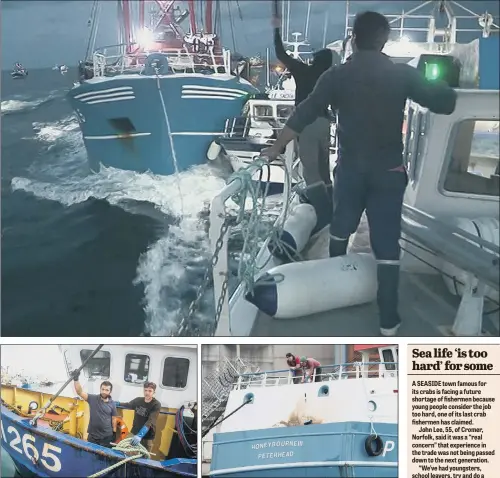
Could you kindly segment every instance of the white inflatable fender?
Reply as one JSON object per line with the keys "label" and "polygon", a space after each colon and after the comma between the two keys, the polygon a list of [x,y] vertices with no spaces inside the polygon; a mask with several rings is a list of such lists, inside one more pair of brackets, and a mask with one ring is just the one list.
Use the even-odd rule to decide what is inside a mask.
{"label": "white inflatable fender", "polygon": [[311,233],[315,226],[317,221],[315,209],[311,204],[305,203],[300,203],[294,207],[290,214],[287,218],[283,226],[283,230],[280,235],[281,247],[277,247],[270,243],[269,250],[273,256],[285,262],[289,260],[288,254],[283,250],[286,249],[293,258],[296,253],[300,253],[305,247],[310,239]]}
{"label": "white inflatable fender", "polygon": [[345,256],[285,264],[272,268],[257,280],[252,294],[247,294],[246,299],[266,314],[277,319],[291,319],[375,301],[377,292],[377,266],[375,258],[371,254],[361,253],[350,253]]}
{"label": "white inflatable fender", "polygon": [[[473,235],[495,244],[499,246],[499,220],[495,218],[483,217],[474,219],[462,218],[454,218],[452,222],[456,227],[460,228]],[[463,270],[448,262],[444,262],[442,267],[443,279],[450,293],[454,295],[462,296],[464,289],[464,284],[468,274]],[[499,291],[487,286],[485,290],[485,297],[497,302],[499,301]],[[448,275],[454,278],[453,279],[447,276]]]}
{"label": "white inflatable fender", "polygon": [[218,157],[221,151],[222,147],[216,141],[212,141],[208,149],[207,154],[207,159],[211,161],[215,161]]}

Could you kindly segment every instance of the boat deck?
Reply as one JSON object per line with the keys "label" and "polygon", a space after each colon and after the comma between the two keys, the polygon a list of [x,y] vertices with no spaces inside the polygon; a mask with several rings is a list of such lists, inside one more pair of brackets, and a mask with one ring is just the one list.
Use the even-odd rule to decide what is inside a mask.
{"label": "boat deck", "polygon": [[[398,332],[398,336],[452,336],[451,330],[460,301],[459,298],[450,294],[441,276],[437,274],[412,274],[402,271],[400,278],[400,313],[402,324]],[[380,336],[376,302],[369,304],[334,310],[294,319],[273,319],[260,311],[252,329],[251,336]],[[370,252],[366,219],[364,217],[351,245],[351,250],[355,252]],[[483,335],[488,336],[500,336],[500,315],[497,309],[496,312],[483,316]],[[327,257],[327,247],[328,235],[327,230],[308,251],[307,258],[312,259]],[[498,307],[488,301],[485,305],[485,313]]]}

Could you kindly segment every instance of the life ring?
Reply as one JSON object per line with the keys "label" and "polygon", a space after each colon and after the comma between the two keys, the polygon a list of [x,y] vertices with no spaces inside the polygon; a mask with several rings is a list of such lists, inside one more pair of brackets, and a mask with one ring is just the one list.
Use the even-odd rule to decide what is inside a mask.
{"label": "life ring", "polygon": [[[365,443],[365,450],[369,456],[378,456],[382,453],[384,448],[384,444],[382,439],[379,435],[375,435],[371,434],[366,438]],[[374,449],[373,444],[376,444]]]}
{"label": "life ring", "polygon": [[167,73],[169,64],[167,56],[163,54],[159,53],[153,53],[146,58],[144,72],[147,75],[163,75]]}
{"label": "life ring", "polygon": [[118,443],[127,437],[129,433],[128,427],[126,426],[125,422],[122,417],[117,417],[117,432],[116,443]]}

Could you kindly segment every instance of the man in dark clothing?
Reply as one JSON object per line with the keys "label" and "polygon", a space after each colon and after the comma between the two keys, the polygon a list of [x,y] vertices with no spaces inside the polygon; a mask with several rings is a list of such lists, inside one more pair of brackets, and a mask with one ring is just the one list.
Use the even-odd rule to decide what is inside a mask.
{"label": "man in dark clothing", "polygon": [[[307,186],[306,198],[316,210],[317,220],[313,233],[323,229],[331,220],[331,181],[329,160],[330,152],[330,114],[326,103],[313,122],[305,127],[298,137],[299,155],[303,169],[303,176]],[[288,55],[281,39],[279,27],[280,21],[279,17],[273,16],[275,53],[278,59],[289,71],[293,77],[296,85],[295,96],[295,102],[296,106],[306,99],[313,90],[318,79],[326,70],[332,66],[332,52],[328,49],[321,50],[314,53],[312,63],[309,65]]]}
{"label": "man in dark clothing", "polygon": [[89,404],[90,418],[88,428],[88,441],[108,448],[111,448],[116,433],[117,423],[116,419],[118,415],[115,404],[111,397],[112,385],[108,380],[101,383],[99,395],[89,394],[85,393],[79,381],[79,373],[75,370],[72,374],[76,393]]}
{"label": "man in dark clothing", "polygon": [[366,210],[370,231],[371,246],[378,263],[377,271],[378,285],[377,301],[380,315],[380,330],[382,335],[391,336],[396,334],[401,322],[397,309],[398,303],[401,216],[404,193],[407,183],[407,175],[403,163],[402,128],[407,97],[438,114],[452,114],[456,104],[456,92],[442,81],[427,81],[420,71],[406,64],[397,64],[381,52],[389,37],[390,27],[385,16],[374,12],[365,12],[356,16],[353,31],[353,53],[349,61],[324,73],[309,97],[297,107],[273,146],[261,152],[272,160],[280,154],[284,147],[319,116],[329,103],[338,114],[338,126],[339,150],[334,179],[334,210],[330,231],[330,256],[334,257],[346,254],[349,238],[357,229],[362,213]]}
{"label": "man in dark clothing", "polygon": [[139,397],[125,403],[115,402],[117,406],[128,409],[134,410],[134,416],[131,434],[133,437],[131,444],[135,446],[140,443],[150,452],[152,451],[156,430],[156,422],[161,409],[161,403],[153,397],[156,389],[156,384],[152,382],[144,382],[144,397]]}

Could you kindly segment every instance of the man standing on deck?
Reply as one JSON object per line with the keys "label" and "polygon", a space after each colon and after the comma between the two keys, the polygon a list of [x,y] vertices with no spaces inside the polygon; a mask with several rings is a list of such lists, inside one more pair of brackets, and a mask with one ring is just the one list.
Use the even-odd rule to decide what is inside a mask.
{"label": "man standing on deck", "polygon": [[[313,234],[324,228],[331,221],[331,187],[332,183],[330,173],[330,114],[326,103],[311,124],[307,125],[298,136],[299,154],[303,169],[303,176],[307,186],[306,196],[308,201],[316,210],[317,222]],[[311,66],[288,55],[285,50],[279,30],[280,20],[278,16],[273,15],[275,53],[278,59],[289,71],[293,77],[296,85],[295,96],[295,105],[297,106],[309,96],[320,76],[332,66],[332,51],[328,49],[321,50],[314,53]]]}
{"label": "man standing on deck", "polygon": [[293,383],[295,384],[300,383],[300,372],[301,374],[300,357],[296,356],[290,353],[287,353],[286,356],[287,364],[290,368],[292,372],[293,376]]}
{"label": "man standing on deck", "polygon": [[115,436],[117,427],[117,412],[115,404],[111,396],[112,386],[111,382],[107,381],[102,382],[99,395],[89,394],[83,391],[82,386],[79,381],[79,373],[75,371],[71,374],[73,378],[75,390],[78,395],[89,404],[90,416],[88,428],[88,442],[110,448]]}
{"label": "man standing on deck", "polygon": [[115,402],[116,405],[124,408],[134,410],[134,416],[131,434],[133,437],[131,444],[135,446],[140,442],[150,453],[152,449],[156,431],[156,424],[161,408],[161,403],[153,397],[156,390],[156,384],[152,382],[144,382],[144,397],[139,397],[125,403]]}
{"label": "man standing on deck", "polygon": [[302,383],[306,383],[312,380],[313,374],[315,377],[315,382],[319,382],[322,381],[322,376],[321,378],[322,371],[320,362],[312,358],[308,358],[304,356],[300,358],[300,366],[303,370],[303,374]]}
{"label": "man standing on deck", "polygon": [[381,335],[395,336],[401,323],[398,311],[398,301],[401,217],[404,193],[407,183],[407,175],[403,163],[402,129],[406,99],[410,98],[435,113],[448,115],[454,112],[457,93],[444,82],[426,80],[420,71],[406,64],[395,64],[381,51],[389,37],[390,27],[386,18],[378,13],[369,11],[357,15],[353,27],[353,53],[349,61],[324,73],[307,99],[296,108],[273,146],[261,152],[272,161],[280,154],[284,147],[320,116],[329,103],[338,113],[338,125],[339,151],[334,180],[333,203],[333,215],[330,231],[330,257],[346,255],[350,235],[355,233],[365,209],[369,225],[371,246],[378,263],[377,270],[378,284],[377,301],[379,310]]}

